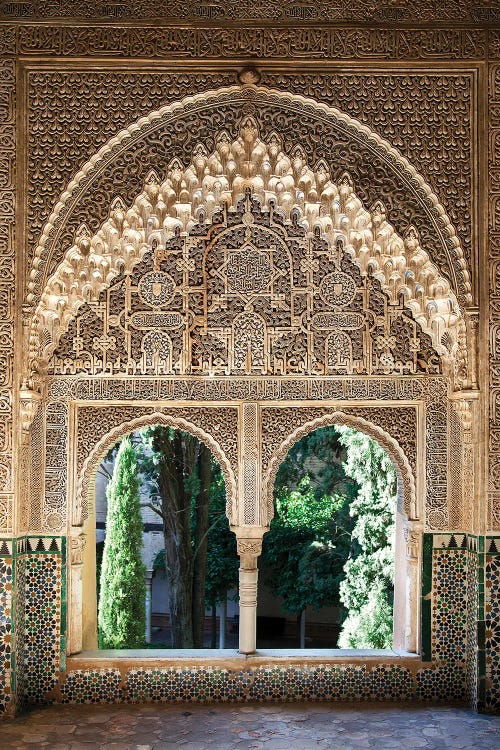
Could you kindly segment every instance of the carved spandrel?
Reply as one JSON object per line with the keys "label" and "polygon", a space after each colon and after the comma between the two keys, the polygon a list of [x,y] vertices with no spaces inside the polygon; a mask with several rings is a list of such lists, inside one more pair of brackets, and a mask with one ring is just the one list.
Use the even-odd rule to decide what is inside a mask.
{"label": "carved spandrel", "polygon": [[[30,347],[32,366],[39,369],[57,346],[51,365],[54,373],[221,375],[337,375],[434,373],[458,356],[463,324],[453,292],[422,249],[416,229],[410,226],[402,239],[395,232],[380,200],[368,212],[357,197],[350,176],[344,172],[337,184],[331,181],[326,165],[311,169],[300,146],[293,152],[297,186],[303,188],[304,205],[291,208],[278,188],[277,176],[291,163],[276,132],[263,142],[255,119],[243,116],[238,137],[233,143],[226,131],[219,131],[213,155],[199,145],[184,177],[205,165],[205,202],[195,212],[186,189],[182,211],[163,219],[164,228],[156,230],[172,189],[170,185],[182,166],[173,161],[167,180],[162,183],[156,173],[149,173],[143,191],[129,211],[121,199],[114,200],[109,218],[93,238],[82,224],[63,263],[49,282],[32,331]],[[234,176],[220,171],[228,148],[235,162]],[[94,269],[91,282],[80,282],[90,261]],[[122,259],[116,236],[126,241],[127,257]],[[224,202],[244,189],[245,197],[228,206]],[[270,163],[267,172],[260,171],[263,157]],[[196,182],[191,180],[192,202],[197,194]],[[396,250],[399,254],[397,278],[393,260]],[[322,211],[310,201],[321,196]],[[250,164],[239,163],[248,149]],[[431,296],[439,286],[440,297]],[[456,317],[447,313],[456,307]]]}
{"label": "carved spandrel", "polygon": [[[352,125],[345,122],[345,115],[332,109],[331,123],[324,122],[324,111],[318,121],[318,111],[308,100],[295,96],[301,103],[299,115],[287,107],[288,97],[264,90],[255,91],[244,88],[220,89],[220,92],[231,91],[230,105],[218,91],[212,119],[222,119],[230,140],[236,137],[241,109],[250,100],[269,124],[269,128],[282,129],[285,121],[291,148],[288,157],[294,159],[297,147],[307,154],[311,165],[331,165],[337,174],[348,169],[354,177],[366,206],[375,205],[382,195],[388,203],[391,219],[402,236],[411,223],[419,228],[423,249],[431,255],[448,277],[454,280],[455,290],[462,302],[470,301],[469,269],[461,263],[462,250],[451,223],[445,222],[446,230],[443,234],[443,213],[427,186],[417,194],[406,190],[399,183],[402,174],[407,172],[411,183],[421,178],[405,160],[401,160],[396,173],[392,156],[374,131],[369,135],[353,121]],[[39,259],[30,276],[28,300],[35,303],[61,259],[60,250],[69,246],[81,222],[91,221],[91,231],[96,231],[106,216],[106,208],[118,192],[128,204],[135,198],[137,181],[145,180],[152,168],[165,173],[171,161],[181,158],[187,163],[193,150],[206,138],[205,116],[203,120],[203,132],[196,130],[197,123],[190,108],[189,126],[181,125],[183,110],[177,108],[172,116],[180,122],[177,128],[167,127],[161,139],[164,162],[152,161],[151,154],[158,155],[157,124],[151,133],[148,125],[134,149],[122,154],[122,144],[113,140],[99,152],[109,167],[109,179],[92,182],[92,196],[85,188],[82,177],[94,168],[89,160],[75,179],[68,185],[59,207],[51,217],[36,252]],[[340,135],[339,154],[330,142],[332,129]],[[76,203],[69,214],[64,209],[64,203],[71,195]],[[373,152],[374,140],[379,144],[375,161]],[[123,177],[133,171],[133,183]],[[54,231],[58,237],[57,247],[53,247]],[[160,109],[170,118],[169,107]],[[127,130],[122,130],[118,139],[126,137]],[[33,225],[35,217],[30,217],[29,226]],[[182,131],[182,140],[174,134]],[[418,164],[418,158],[412,158],[412,163]],[[49,132],[54,132],[52,119]],[[394,201],[392,195],[402,196]]]}
{"label": "carved spandrel", "polygon": [[163,425],[188,432],[206,444],[221,467],[224,478],[226,497],[226,513],[231,523],[236,523],[238,513],[236,480],[238,463],[238,407],[211,408],[201,407],[170,408],[154,405],[146,406],[116,404],[99,407],[91,406],[79,408],[77,421],[76,464],[78,478],[72,512],[73,525],[81,526],[88,516],[89,502],[92,492],[91,486],[103,455],[121,438],[145,427]]}

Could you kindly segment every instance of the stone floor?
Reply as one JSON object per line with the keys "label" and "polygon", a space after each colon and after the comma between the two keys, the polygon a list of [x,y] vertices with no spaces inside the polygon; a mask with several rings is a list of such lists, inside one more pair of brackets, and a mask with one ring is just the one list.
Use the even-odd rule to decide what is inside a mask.
{"label": "stone floor", "polygon": [[67,750],[216,750],[361,750],[368,747],[376,750],[424,748],[428,750],[500,750],[500,718],[477,714],[465,708],[400,704],[308,704],[185,706],[94,706],[55,706],[35,709],[16,718],[0,723],[0,750],[30,749]]}

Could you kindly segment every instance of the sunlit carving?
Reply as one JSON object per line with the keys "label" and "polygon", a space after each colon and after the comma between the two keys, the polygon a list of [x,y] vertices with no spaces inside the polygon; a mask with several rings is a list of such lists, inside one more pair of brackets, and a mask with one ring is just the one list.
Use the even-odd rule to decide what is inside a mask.
{"label": "sunlit carving", "polygon": [[[252,117],[243,117],[239,137],[233,142],[225,130],[219,133],[211,155],[200,144],[186,169],[175,159],[164,181],[151,172],[141,193],[129,209],[116,198],[107,221],[93,238],[83,225],[65,259],[45,289],[31,337],[31,363],[34,371],[43,369],[61,340],[53,365],[57,373],[243,374],[414,373],[439,371],[439,358],[446,371],[457,357],[463,320],[449,284],[439,273],[420,246],[416,230],[410,227],[404,239],[395,234],[379,201],[369,213],[357,197],[349,175],[344,174],[338,185],[332,182],[323,164],[313,170],[298,147],[292,159],[283,152],[279,135],[274,133],[264,142]],[[216,344],[214,355],[207,358],[206,336]],[[84,341],[92,332],[92,346]],[[73,319],[67,341],[64,334]]]}

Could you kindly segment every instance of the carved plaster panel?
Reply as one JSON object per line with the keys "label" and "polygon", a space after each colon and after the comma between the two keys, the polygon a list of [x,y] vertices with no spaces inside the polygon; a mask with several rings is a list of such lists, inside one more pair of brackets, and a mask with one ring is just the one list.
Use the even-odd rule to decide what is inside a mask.
{"label": "carved plaster panel", "polygon": [[12,460],[13,440],[13,364],[15,268],[14,234],[15,220],[15,89],[16,85],[15,68],[15,61],[10,59],[0,59],[0,136],[1,140],[0,155],[0,534],[12,533],[14,528],[13,507],[13,496],[14,484]]}
{"label": "carved plaster panel", "polygon": [[[344,73],[277,74],[263,69],[262,74],[266,85],[307,95],[347,112],[390,140],[417,168],[433,188],[447,210],[461,240],[466,258],[470,256],[471,175],[470,162],[472,137],[471,106],[474,89],[474,75],[446,73],[420,75]],[[28,233],[31,255],[37,238],[56,201],[57,191],[61,192],[72,176],[110,137],[145,112],[146,108],[160,107],[165,101],[166,91],[170,100],[180,99],[190,93],[235,83],[235,72],[205,74],[184,72],[175,76],[167,73],[33,71],[28,74],[29,99],[28,188]],[[82,119],[80,101],[106,102],[107,119],[100,117],[100,107],[88,106]],[[72,160],[66,158],[65,138],[71,140]],[[433,138],[427,138],[423,149],[423,135],[431,126]],[[440,112],[439,125],[433,125],[437,104]],[[53,137],[54,131],[61,135],[55,144]],[[79,91],[78,102],[74,96],[75,89]],[[452,139],[454,148],[448,148]]]}
{"label": "carved plaster panel", "polygon": [[392,23],[411,22],[424,23],[444,21],[474,24],[500,21],[500,12],[494,2],[484,3],[465,0],[422,0],[415,4],[395,4],[389,0],[381,3],[374,0],[351,0],[342,4],[322,0],[300,4],[293,0],[265,0],[259,4],[241,3],[225,3],[221,0],[212,0],[208,3],[188,2],[173,0],[166,5],[160,0],[123,0],[119,3],[103,4],[90,4],[80,0],[65,0],[55,3],[48,3],[41,0],[32,0],[29,4],[18,2],[4,3],[0,9],[0,18],[37,20],[48,19],[54,21],[58,19],[144,21],[186,20],[192,22],[207,20],[218,21],[247,21],[270,20],[274,23],[295,23],[299,20],[346,23],[355,21]]}
{"label": "carved plaster panel", "polygon": [[[28,210],[27,233],[30,260],[41,231],[62,192],[74,173],[113,136],[145,113],[163,106],[166,102],[180,100],[190,94],[236,83],[236,73],[232,71],[216,73],[185,72],[181,74],[141,72],[130,72],[32,71],[27,74],[29,91],[28,110]],[[67,159],[67,146],[71,143],[72,159]],[[82,101],[87,102],[85,117],[82,117]],[[102,117],[102,106],[106,107],[106,118]],[[75,98],[75,89],[80,94]],[[59,135],[54,142],[54,133]]]}
{"label": "carved plaster panel", "polygon": [[[429,530],[445,528],[448,520],[447,497],[447,415],[445,378],[392,379],[349,379],[330,381],[335,387],[328,391],[328,381],[322,382],[323,390],[313,381],[262,380],[260,389],[255,387],[259,381],[253,379],[253,388],[247,389],[248,379],[215,379],[210,394],[212,400],[227,401],[261,397],[273,400],[280,396],[288,401],[294,398],[302,403],[314,393],[317,398],[336,398],[344,402],[339,410],[310,403],[307,408],[262,407],[264,418],[252,417],[248,410],[253,404],[247,404],[249,429],[243,431],[255,446],[262,444],[263,466],[258,470],[267,476],[267,488],[262,495],[259,482],[258,493],[249,490],[249,501],[253,498],[242,521],[246,523],[265,523],[269,510],[266,504],[272,494],[269,464],[270,457],[274,456],[273,470],[278,468],[278,454],[284,441],[293,435],[292,443],[297,439],[298,431],[307,423],[307,432],[319,426],[322,419],[332,424],[331,414],[341,413],[341,420],[366,431],[386,446],[400,470],[405,484],[405,506],[409,517],[417,517],[414,477],[416,473],[415,420],[415,406],[383,406],[349,407],[344,401],[375,398],[410,400],[420,400],[427,404],[427,459],[426,526]],[[142,405],[91,405],[78,407],[77,454],[79,472],[77,504],[72,521],[77,526],[85,516],[91,480],[102,456],[123,435],[148,424],[164,421],[199,434],[209,445],[225,470],[227,486],[234,488],[228,494],[228,515],[236,523],[234,496],[238,462],[238,430],[237,407],[159,406],[156,402]],[[155,397],[160,398],[169,392],[171,398],[186,397],[201,399],[208,397],[207,383],[178,379],[177,383],[181,388],[161,390],[159,381],[152,385]],[[108,400],[114,394],[123,393],[123,382],[116,380],[100,380],[96,378],[86,382],[98,387],[78,392],[79,396]],[[138,400],[151,393],[151,381],[146,381],[147,389],[140,389],[141,381],[134,381],[135,389],[131,397]],[[63,445],[54,453],[64,465],[67,456]],[[61,403],[50,406],[49,411],[65,406]],[[251,456],[252,450],[249,443],[245,455]],[[311,416],[317,418],[313,427],[310,423]],[[374,433],[370,425],[375,425],[378,432]],[[61,476],[61,487],[66,485]],[[68,382],[59,378],[58,383]]]}
{"label": "carved plaster panel", "polygon": [[[453,356],[460,360],[458,348],[464,326],[453,292],[421,247],[417,231],[410,226],[403,241],[394,231],[379,200],[368,213],[356,196],[349,175],[344,172],[338,184],[332,183],[326,162],[319,161],[313,172],[299,146],[287,157],[278,133],[271,133],[267,142],[261,140],[255,120],[247,116],[241,120],[239,137],[232,142],[226,129],[219,132],[212,155],[199,143],[187,169],[174,159],[163,183],[154,171],[147,176],[144,191],[129,209],[118,198],[112,204],[110,218],[93,238],[83,225],[65,259],[47,285],[37,312],[31,342],[31,362],[35,370],[43,366],[63,335],[52,364],[55,373],[200,374],[372,374],[437,372],[438,360],[413,318],[421,325],[448,369]],[[466,377],[459,364],[458,378]]]}
{"label": "carved plaster panel", "polygon": [[246,377],[181,378],[177,377],[119,377],[53,376],[47,378],[48,394],[51,399],[65,402],[72,401],[207,401],[267,401],[378,400],[424,401],[430,403],[442,404],[442,408],[446,411],[448,384],[447,378],[440,376],[416,377],[345,377],[297,378],[289,377],[271,378],[254,376],[250,378]]}
{"label": "carved plaster panel", "polygon": [[46,432],[46,459],[44,495],[43,528],[50,533],[54,533],[65,528],[67,517],[68,481],[67,474],[67,453],[69,445],[68,432],[68,406],[63,403],[49,403],[46,410],[45,428]]}
{"label": "carved plaster panel", "polygon": [[474,436],[473,421],[478,418],[474,408],[474,402],[464,399],[455,401],[450,404],[449,417],[449,483],[450,487],[449,518],[449,526],[451,530],[458,530],[475,531],[475,505],[476,501],[475,490],[476,483],[474,465],[473,434]]}
{"label": "carved plaster panel", "polygon": [[[500,58],[498,38],[494,28],[489,30],[460,28],[424,29],[396,28],[370,28],[299,26],[295,18],[291,28],[271,26],[234,28],[167,26],[156,23],[152,26],[117,28],[114,24],[106,25],[78,26],[67,22],[63,25],[3,24],[0,39],[0,53],[34,57],[43,55],[73,57],[101,57],[104,53],[119,58],[202,59],[299,60],[311,60],[311,48],[316,60],[452,60],[484,58],[489,47],[490,59]],[[383,11],[387,14],[392,10],[386,7]],[[300,14],[303,6],[297,5]]]}
{"label": "carved plaster panel", "polygon": [[[278,73],[263,69],[261,83],[278,89],[302,93],[339,108],[382,135],[414,165],[436,193],[446,210],[461,242],[470,274],[476,273],[477,262],[472,244],[472,167],[474,151],[476,76],[470,72],[415,75],[402,75],[396,72],[374,75],[364,75],[355,70],[347,74]],[[435,256],[434,262],[441,263]]]}
{"label": "carved plaster panel", "polygon": [[[179,217],[164,217],[162,230],[150,229],[147,245],[140,224],[153,227],[162,217],[145,211],[144,198],[149,203],[148,188],[117,231],[116,217],[125,215],[124,209],[114,207],[112,223],[94,243],[81,233],[60,272],[50,281],[37,315],[44,347],[37,359],[44,360],[61,337],[50,366],[54,373],[213,375],[366,374],[437,372],[440,364],[430,341],[447,362],[458,350],[457,316],[449,315],[449,298],[434,298],[432,306],[424,302],[424,284],[435,293],[439,280],[431,264],[425,262],[412,234],[405,245],[380,218],[377,207],[371,216],[364,213],[348,183],[340,188],[326,182],[322,193],[332,192],[333,215],[314,216],[315,206],[305,205],[302,218],[298,206],[289,221],[270,198],[266,212],[250,193],[231,211],[204,218],[208,199],[197,209],[197,222],[184,203],[183,227],[192,225],[187,238],[177,237]],[[155,201],[159,206],[173,189],[166,182]],[[121,232],[123,253],[113,258],[113,246]],[[104,289],[117,264],[126,268]],[[419,323],[429,335],[422,334]]]}
{"label": "carved plaster panel", "polygon": [[487,524],[489,529],[496,530],[500,529],[500,66],[496,65],[490,68],[489,85],[490,104],[489,109],[490,126],[489,149],[489,252],[489,354],[490,360],[489,377],[489,507]]}
{"label": "carved plaster panel", "polygon": [[[457,236],[443,210],[422,179],[395,150],[372,133],[337,111],[295,96],[248,87],[223,90],[186,100],[182,106],[168,107],[143,119],[139,130],[123,131],[95,156],[72,181],[45,228],[37,252],[37,260],[31,274],[29,300],[35,301],[60,259],[60,248],[70,248],[79,225],[87,221],[90,234],[94,234],[104,219],[103,206],[110,203],[118,191],[125,205],[130,205],[137,194],[137,181],[145,182],[152,167],[164,175],[175,157],[187,164],[201,141],[209,147],[220,130],[225,129],[231,142],[236,139],[241,125],[241,108],[249,112],[259,111],[259,122],[264,123],[262,137],[265,142],[276,131],[284,138],[285,156],[293,162],[298,145],[302,151],[303,159],[311,165],[322,163],[332,169],[333,179],[340,180],[343,172],[348,169],[366,207],[383,200],[386,204],[388,219],[401,236],[409,231],[410,223],[418,227],[422,249],[432,255],[444,274],[448,275],[460,299],[467,303],[471,298],[469,276]],[[189,115],[189,126],[181,124],[183,117]],[[107,164],[106,176],[96,179]],[[406,183],[400,183],[402,174],[408,172]],[[201,107],[204,115],[198,117],[196,113]],[[210,101],[214,107],[208,115]],[[58,248],[54,255],[54,242]],[[87,190],[92,181],[92,191]]]}

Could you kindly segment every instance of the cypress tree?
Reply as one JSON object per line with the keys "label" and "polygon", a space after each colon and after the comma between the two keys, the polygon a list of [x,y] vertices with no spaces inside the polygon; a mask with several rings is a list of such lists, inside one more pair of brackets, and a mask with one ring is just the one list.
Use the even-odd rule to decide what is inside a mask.
{"label": "cypress tree", "polygon": [[108,505],[105,540],[101,572],[98,620],[99,644],[100,648],[138,648],[144,645],[145,637],[145,598],[146,592],[145,567],[141,559],[143,526],[140,508],[136,455],[129,439],[124,439],[119,447],[112,478],[108,485],[107,492]]}

